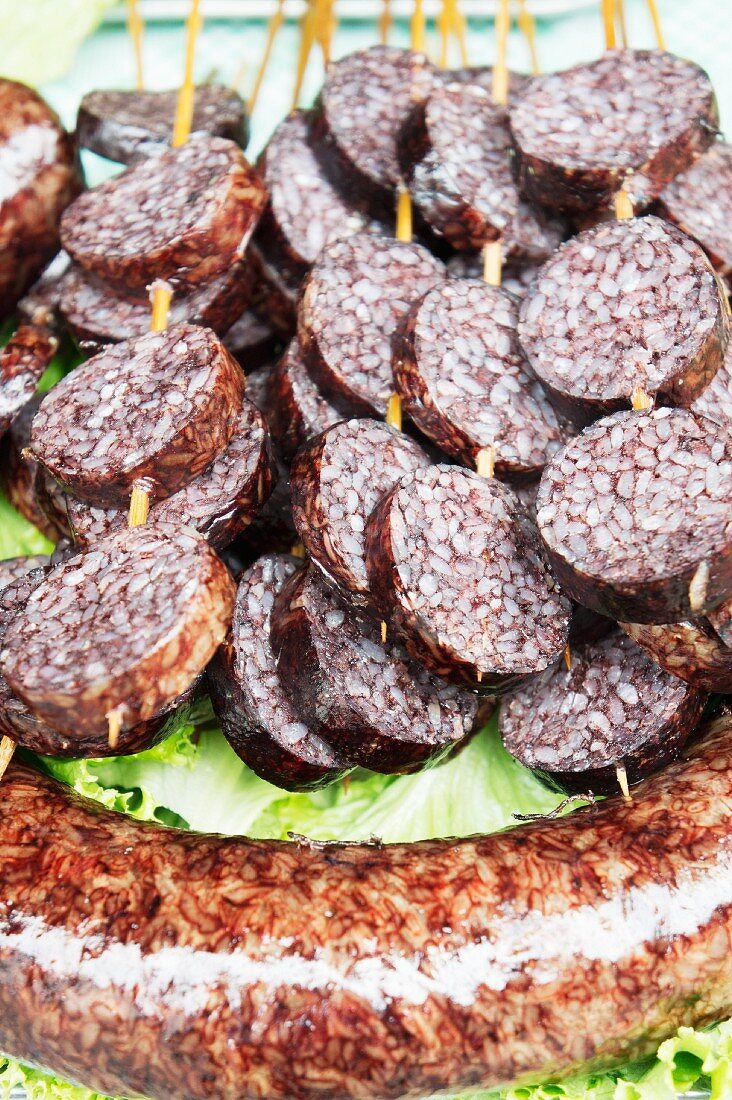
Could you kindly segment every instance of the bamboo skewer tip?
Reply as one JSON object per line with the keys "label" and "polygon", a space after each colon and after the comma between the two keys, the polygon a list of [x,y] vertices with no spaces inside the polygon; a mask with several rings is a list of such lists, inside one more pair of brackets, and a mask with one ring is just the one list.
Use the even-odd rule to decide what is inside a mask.
{"label": "bamboo skewer tip", "polygon": [[0,781],[1,781],[13,757],[16,747],[16,742],[5,734],[0,740]]}

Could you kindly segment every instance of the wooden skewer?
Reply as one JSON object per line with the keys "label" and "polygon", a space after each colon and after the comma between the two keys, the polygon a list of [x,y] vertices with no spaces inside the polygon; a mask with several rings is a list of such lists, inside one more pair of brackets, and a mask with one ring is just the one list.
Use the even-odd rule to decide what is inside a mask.
{"label": "wooden skewer", "polygon": [[128,0],[128,15],[127,24],[129,33],[132,40],[135,60],[136,84],[137,90],[142,90],[144,86],[144,80],[142,50],[142,42],[144,27],[144,22],[139,12],[137,0]]}
{"label": "wooden skewer", "polygon": [[488,478],[493,478],[495,471],[495,460],[496,454],[494,445],[489,445],[480,449],[476,457],[476,471],[481,477]]}
{"label": "wooden skewer", "polygon": [[393,20],[391,8],[391,0],[382,0],[381,10],[378,23],[380,44],[384,45],[388,44],[389,36]]}
{"label": "wooden skewer", "polygon": [[634,217],[634,210],[632,200],[623,187],[614,195],[614,207],[615,215],[618,220],[627,220]]}
{"label": "wooden skewer", "polygon": [[510,27],[510,19],[509,0],[499,0],[499,7],[495,24],[497,43],[497,54],[492,76],[492,96],[496,103],[506,105],[508,101],[509,81],[507,62],[507,54],[508,38]]}
{"label": "wooden skewer", "polygon": [[336,22],[334,10],[334,0],[315,0],[316,24],[315,35],[321,49],[324,66],[329,64],[331,56],[331,45]]}
{"label": "wooden skewer", "polygon": [[151,489],[150,485],[146,479],[141,479],[133,483],[128,518],[128,527],[132,528],[136,527],[143,526],[147,523],[149,512]]}
{"label": "wooden skewer", "polygon": [[401,431],[402,427],[402,406],[400,396],[395,393],[389,399],[387,407],[386,420],[387,424],[396,428]]}
{"label": "wooden skewer", "polygon": [[440,38],[440,47],[439,64],[441,69],[446,69],[449,64],[449,43],[452,27],[452,23],[449,0],[442,0],[441,8],[436,20]]}
{"label": "wooden skewer", "polygon": [[314,4],[310,1],[300,21],[300,41],[294,91],[293,90],[292,110],[296,109],[299,103],[306,70],[315,39],[316,29],[316,14]]}
{"label": "wooden skewer", "polygon": [[625,766],[621,764],[616,767],[616,774],[621,791],[625,802],[629,803],[633,801],[632,797],[630,793],[629,785]]}
{"label": "wooden skewer", "polygon": [[653,399],[642,387],[638,386],[633,389],[631,396],[631,406],[634,411],[648,411],[653,408],[654,403]]}
{"label": "wooden skewer", "polygon": [[493,286],[500,286],[502,279],[502,263],[501,240],[489,241],[483,248],[483,278],[486,283]]}
{"label": "wooden skewer", "polygon": [[518,19],[519,27],[523,34],[528,45],[532,75],[537,75],[541,72],[538,56],[535,19],[528,10],[526,6],[526,0],[518,0]]}
{"label": "wooden skewer", "polygon": [[247,105],[248,113],[252,114],[255,108],[272,53],[276,37],[284,22],[284,8],[285,0],[277,0],[277,7],[269,21],[264,49],[255,80]]}
{"label": "wooden skewer", "polygon": [[192,0],[190,12],[187,21],[187,33],[184,78],[178,96],[173,132],[172,143],[173,147],[178,147],[184,144],[188,140],[192,123],[195,89],[193,81],[193,72],[196,41],[202,26],[202,18],[200,12],[200,0]]}
{"label": "wooden skewer", "polygon": [[706,606],[710,576],[710,569],[708,564],[704,559],[695,571],[688,588],[688,596],[690,609],[694,614],[698,614]]}
{"label": "wooden skewer", "polygon": [[616,45],[614,14],[614,0],[601,0],[601,5],[606,49],[614,49]]}
{"label": "wooden skewer", "polygon": [[388,636],[388,627],[386,621],[382,620],[381,623],[381,640],[382,644],[386,643]]}
{"label": "wooden skewer", "polygon": [[304,545],[301,541],[296,541],[293,545],[291,549],[291,555],[297,558],[305,559],[306,555],[306,551]]}
{"label": "wooden skewer", "polygon": [[572,659],[571,648],[568,643],[563,652],[563,658],[568,672],[571,672],[572,668]]}
{"label": "wooden skewer", "polygon": [[7,736],[3,736],[0,740],[0,781],[1,781],[12,759],[16,746],[16,742]]}
{"label": "wooden skewer", "polygon": [[648,0],[648,9],[650,14],[654,29],[658,49],[665,50],[665,41],[662,29],[660,17],[656,0]]}
{"label": "wooden skewer", "polygon": [[623,48],[627,48],[628,44],[628,32],[624,4],[624,0],[615,0],[615,5],[621,44]]}
{"label": "wooden skewer", "polygon": [[116,749],[118,745],[121,728],[122,713],[120,708],[115,708],[106,715],[108,726],[108,744],[111,749]]}
{"label": "wooden skewer", "polygon": [[465,17],[459,7],[459,0],[451,0],[453,15],[453,33],[457,39],[460,57],[460,62],[463,67],[469,67],[469,58],[467,44],[467,27]]}
{"label": "wooden skewer", "polygon": [[420,52],[426,52],[426,23],[423,5],[423,0],[414,0],[414,7],[410,25],[411,46],[413,50]]}
{"label": "wooden skewer", "polygon": [[151,331],[158,332],[163,331],[167,328],[169,308],[172,300],[173,290],[171,284],[164,280],[155,280],[151,286],[151,292],[150,296],[152,308],[151,315]]}

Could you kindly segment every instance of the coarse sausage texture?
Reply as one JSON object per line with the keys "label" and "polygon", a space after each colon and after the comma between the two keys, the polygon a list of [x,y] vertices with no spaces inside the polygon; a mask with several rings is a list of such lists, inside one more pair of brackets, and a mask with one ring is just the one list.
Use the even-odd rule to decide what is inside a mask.
{"label": "coarse sausage texture", "polygon": [[729,340],[729,314],[713,270],[701,248],[670,224],[650,215],[642,218],[603,223],[567,241],[539,271],[520,306],[519,340],[531,367],[559,409],[582,422],[631,405],[634,390],[686,407],[699,397],[722,365]]}
{"label": "coarse sausage texture", "polygon": [[270,641],[270,616],[273,602],[287,580],[303,562],[285,555],[264,555],[240,577],[231,630],[209,666],[208,677],[213,705],[227,739],[240,757],[261,777],[279,787],[291,790],[316,789],[344,775],[349,766],[348,761],[338,755],[326,741],[309,729],[291,703],[286,685],[279,680],[275,656]]}
{"label": "coarse sausage texture", "polygon": [[[104,90],[91,91],[82,98],[77,115],[76,140],[78,145],[108,159],[127,164],[156,153],[171,143],[179,90],[155,91],[142,89]],[[245,105],[235,89],[212,83],[206,83],[195,88],[190,135],[206,134],[231,140],[244,149],[248,143],[249,129]]]}
{"label": "coarse sausage texture", "polygon": [[28,402],[33,398],[40,380],[55,353],[58,346],[58,338],[47,329],[28,324],[21,324],[0,353],[0,437],[4,434]]}
{"label": "coarse sausage texture", "polygon": [[[175,493],[153,505],[149,512],[147,523],[176,523],[188,525],[203,535],[216,550],[224,549],[247,527],[268,499],[274,486],[276,470],[264,418],[254,404],[245,399],[232,437],[226,449],[200,474]],[[106,534],[127,524],[128,516],[124,510],[95,508],[72,496],[66,495],[66,509],[75,544],[86,549]]]}
{"label": "coarse sausage texture", "polygon": [[32,425],[31,448],[33,455],[61,485],[95,507],[127,507],[134,483],[144,478],[153,500],[175,493],[208,467],[228,447],[241,413],[245,384],[241,369],[211,330],[185,324],[109,346],[88,360],[54,387],[42,404]]}
{"label": "coarse sausage texture", "polygon": [[310,374],[328,398],[348,416],[385,416],[388,400],[393,390],[391,366],[391,337],[399,321],[413,302],[445,277],[445,267],[421,245],[363,233],[333,242],[324,249],[305,282],[299,310],[298,331],[303,356]]}
{"label": "coarse sausage texture", "polygon": [[440,78],[437,71],[424,54],[410,50],[387,46],[375,46],[366,50],[353,53],[329,65],[322,91],[314,107],[313,128],[314,143],[334,183],[352,203],[359,204],[376,216],[390,219],[394,216],[396,192],[401,176],[397,150],[397,144],[402,125],[415,104],[426,98]]}
{"label": "coarse sausage texture", "polygon": [[411,306],[396,332],[392,345],[392,365],[396,389],[410,418],[441,450],[474,468],[481,450],[492,446],[495,469],[500,476],[535,476],[562,445],[565,434],[542,386],[528,370],[517,339],[518,304],[509,292],[474,279],[450,279],[436,286]]}
{"label": "coarse sausage texture", "polygon": [[610,1068],[650,1054],[681,1025],[702,1027],[732,1012],[732,721],[724,717],[687,750],[684,758],[638,787],[630,804],[616,798],[557,820],[534,823],[492,836],[388,846],[263,842],[186,834],[134,821],[83,801],[50,779],[14,763],[4,778],[0,835],[0,963],[0,1047],[10,1055],[54,1070],[110,1095],[141,1093],[158,1100],[236,1100],[316,1100],[324,1095],[376,1100],[540,1081],[589,1068]]}
{"label": "coarse sausage texture", "polygon": [[[82,349],[89,354],[95,354],[102,346],[143,335],[150,330],[151,302],[148,288],[120,289],[109,284],[77,265],[72,265],[63,280],[59,295],[58,308],[67,326]],[[205,284],[173,295],[168,312],[168,326],[185,323],[209,327],[219,334],[229,331],[251,300],[251,285],[246,265],[244,261],[235,263],[226,271]]]}
{"label": "coarse sausage texture", "polygon": [[36,488],[37,463],[25,452],[30,442],[31,425],[41,400],[39,395],[30,400],[14,420],[0,444],[0,485],[9,503],[52,542],[57,542],[67,531],[66,525],[59,525],[53,517],[48,516],[38,499]]}
{"label": "coarse sausage texture", "polygon": [[718,107],[710,79],[696,64],[661,50],[607,50],[599,59],[567,70],[535,77],[509,108],[514,154],[514,168],[521,191],[534,201],[554,209],[582,212],[608,205],[622,186],[637,213],[659,196],[666,184],[702,154],[715,139],[719,123]]}
{"label": "coarse sausage texture", "polygon": [[402,640],[410,654],[443,678],[486,691],[504,690],[533,673],[542,671],[559,658],[567,643],[571,608],[549,570],[534,525],[509,489],[501,483],[455,466],[439,463],[406,476],[383,496],[368,520],[365,539],[367,573],[374,605]]}
{"label": "coarse sausage texture", "polygon": [[181,147],[166,150],[133,166],[79,197],[65,213],[60,226],[63,246],[77,263],[101,278],[124,287],[144,287],[157,278],[169,280],[175,287],[189,287],[210,281],[242,257],[266,201],[265,187],[236,144],[225,139],[197,136]]}
{"label": "coarse sausage texture", "polygon": [[520,686],[503,701],[500,714],[500,728],[505,748],[525,765],[549,774],[566,789],[584,792],[614,791],[618,782],[616,770],[622,766],[631,785],[676,758],[699,721],[706,695],[659,668],[631,639],[616,628],[599,639],[572,647],[569,669],[563,660]]}
{"label": "coarse sausage texture", "polygon": [[496,104],[488,92],[472,84],[452,84],[434,89],[426,101],[416,106],[402,129],[399,142],[400,165],[414,202],[428,227],[457,250],[479,250],[488,242],[501,238],[503,255],[508,262],[539,262],[547,258],[562,241],[564,227],[561,221],[530,205],[519,193],[509,165],[510,134],[506,109]]}
{"label": "coarse sausage texture", "polygon": [[281,679],[303,721],[349,761],[382,773],[411,772],[442,759],[467,739],[493,707],[489,702],[483,710],[476,695],[431,676],[423,667],[409,658],[402,646],[389,639],[382,643],[378,623],[361,617],[340,601],[312,565],[292,575],[275,599],[271,620],[271,642]]}
{"label": "coarse sausage texture", "polygon": [[71,138],[62,127],[56,114],[34,90],[20,83],[0,78],[0,245],[0,316],[6,316],[59,248],[59,223],[63,210],[77,195],[82,185]]}
{"label": "coarse sausage texture", "polygon": [[635,642],[645,650],[660,667],[702,691],[732,694],[732,649],[723,642],[707,619],[702,619],[666,624],[645,624],[621,622],[620,626]]}
{"label": "coarse sausage texture", "polygon": [[189,528],[166,523],[119,531],[98,542],[86,555],[74,556],[52,571],[29,596],[22,612],[8,626],[0,655],[0,667],[12,691],[36,714],[54,728],[71,736],[96,735],[107,728],[110,714],[116,714],[122,729],[157,716],[192,684],[222,642],[231,620],[236,590],[227,569],[205,541]]}
{"label": "coarse sausage texture", "polygon": [[543,473],[537,499],[537,523],[555,573],[564,591],[580,604],[619,620],[641,623],[676,623],[707,614],[732,594],[732,518],[728,504],[732,498],[732,437],[711,422],[686,410],[660,408],[648,413],[617,413],[590,426],[551,461]]}
{"label": "coarse sausage texture", "polygon": [[342,419],[342,414],[320,393],[305,367],[298,340],[294,338],[290,343],[280,361],[273,370],[269,387],[267,412],[269,425],[280,452],[286,460],[291,461],[300,446]]}
{"label": "coarse sausage texture", "polygon": [[659,212],[700,244],[721,276],[726,277],[732,274],[732,146],[722,141],[717,141],[687,169],[674,178],[661,193],[658,206]]}
{"label": "coarse sausage texture", "polygon": [[365,556],[365,530],[369,517],[383,495],[408,474],[430,465],[429,456],[418,444],[394,427],[368,419],[339,422],[319,435],[297,452],[290,471],[293,519],[299,536],[316,566],[327,579],[343,591],[352,604],[368,607],[373,604],[368,578]]}

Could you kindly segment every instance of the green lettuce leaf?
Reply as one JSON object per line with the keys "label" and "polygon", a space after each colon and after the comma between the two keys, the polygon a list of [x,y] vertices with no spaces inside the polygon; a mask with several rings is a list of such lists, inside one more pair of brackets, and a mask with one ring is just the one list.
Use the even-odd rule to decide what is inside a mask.
{"label": "green lettuce leaf", "polygon": [[100,21],[105,10],[113,4],[114,0],[35,0],[19,3],[15,0],[0,0],[0,42],[13,45],[11,49],[5,47],[3,59],[3,76],[34,85],[54,80],[65,74],[70,67],[78,46]]}

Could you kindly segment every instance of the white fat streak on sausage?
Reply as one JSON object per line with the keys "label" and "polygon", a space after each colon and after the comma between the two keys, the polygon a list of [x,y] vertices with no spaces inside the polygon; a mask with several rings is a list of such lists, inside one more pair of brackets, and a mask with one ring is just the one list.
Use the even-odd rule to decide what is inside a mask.
{"label": "white fat streak on sausage", "polygon": [[164,947],[150,954],[134,943],[109,942],[105,934],[48,927],[41,916],[13,913],[13,922],[0,924],[0,953],[24,956],[34,967],[53,975],[54,982],[89,983],[99,989],[117,989],[132,997],[139,1012],[158,1018],[164,1001],[166,1016],[176,1012],[193,1015],[205,1012],[213,989],[224,989],[231,1007],[239,1008],[251,987],[265,988],[269,1000],[279,990],[298,986],[307,990],[351,994],[381,1013],[395,1005],[424,1005],[431,997],[469,1008],[483,987],[500,993],[518,979],[549,986],[579,958],[613,965],[646,951],[645,944],[697,934],[728,901],[732,854],[720,847],[715,866],[681,868],[674,883],[651,882],[635,888],[631,896],[622,891],[596,903],[573,905],[568,897],[562,910],[548,913],[540,909],[517,912],[509,908],[491,920],[490,933],[452,949],[433,944],[409,955],[384,952],[377,939],[363,941],[363,955],[344,968],[343,959],[320,950],[311,958],[298,952],[291,937],[272,940],[265,936],[258,943],[259,956],[203,951],[187,946]]}

